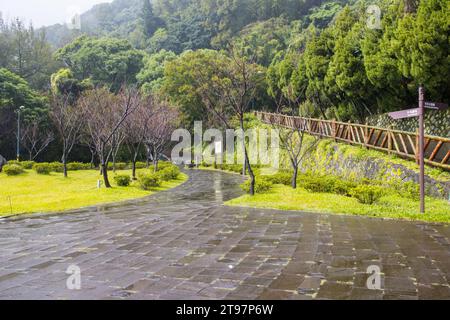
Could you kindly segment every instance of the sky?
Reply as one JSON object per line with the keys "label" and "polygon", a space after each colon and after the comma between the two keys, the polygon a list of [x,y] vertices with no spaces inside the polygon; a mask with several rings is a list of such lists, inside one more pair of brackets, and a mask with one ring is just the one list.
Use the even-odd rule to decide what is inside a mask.
{"label": "sky", "polygon": [[19,17],[28,22],[32,21],[34,27],[39,28],[37,27],[52,25],[58,23],[64,23],[69,20],[76,13],[81,13],[86,11],[94,5],[99,3],[112,2],[112,0],[0,0],[0,12],[2,12],[3,19],[11,19],[15,17]]}

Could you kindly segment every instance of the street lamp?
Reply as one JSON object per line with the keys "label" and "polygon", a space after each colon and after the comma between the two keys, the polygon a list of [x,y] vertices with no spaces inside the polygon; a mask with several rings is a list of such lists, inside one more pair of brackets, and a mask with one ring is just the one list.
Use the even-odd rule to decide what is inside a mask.
{"label": "street lamp", "polygon": [[21,110],[22,112],[25,108],[24,106],[20,106],[17,112],[18,116],[17,125],[17,150],[16,155],[17,157],[17,161],[20,161],[20,118]]}

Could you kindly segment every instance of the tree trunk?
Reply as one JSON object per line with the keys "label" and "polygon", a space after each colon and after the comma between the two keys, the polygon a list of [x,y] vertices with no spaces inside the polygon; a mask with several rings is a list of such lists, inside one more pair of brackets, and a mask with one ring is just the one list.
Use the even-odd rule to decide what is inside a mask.
{"label": "tree trunk", "polygon": [[150,165],[151,150],[149,146],[146,146],[146,168],[148,169]]}
{"label": "tree trunk", "polygon": [[297,182],[298,170],[298,166],[294,166],[294,171],[293,173],[291,185],[293,189],[296,189],[297,187]]}
{"label": "tree trunk", "polygon": [[154,172],[156,173],[158,170],[158,151],[157,153],[156,148],[154,148],[153,153],[153,158]]}
{"label": "tree trunk", "polygon": [[[244,171],[246,168],[248,172],[250,177],[250,188],[249,192],[252,197],[255,193],[255,176],[251,167],[248,155],[246,146],[245,145],[245,134],[244,136],[243,146],[244,152],[244,159],[245,157],[244,166]],[[242,132],[244,132],[243,114],[242,116],[241,114],[240,120],[240,124]],[[244,173],[245,175],[245,170]]]}
{"label": "tree trunk", "polygon": [[111,186],[108,178],[108,174],[107,169],[108,171],[107,164],[108,163],[102,162],[101,167],[102,172],[104,180],[105,187],[107,188],[111,188]]}
{"label": "tree trunk", "polygon": [[136,175],[136,159],[133,159],[132,164],[132,180],[137,180]]}
{"label": "tree trunk", "polygon": [[113,169],[113,173],[116,173],[116,158],[114,154],[114,151],[112,156],[113,160],[113,164],[112,169]]}
{"label": "tree trunk", "polygon": [[66,154],[64,152],[62,157],[63,171],[63,175],[66,179],[68,177],[67,166]]}
{"label": "tree trunk", "polygon": [[250,194],[252,197],[255,193],[255,176],[251,167],[248,156],[247,152],[246,147],[244,147],[245,155],[245,161],[250,178]]}
{"label": "tree trunk", "polygon": [[91,153],[90,168],[93,169],[94,167],[94,159],[95,155],[92,151]]}

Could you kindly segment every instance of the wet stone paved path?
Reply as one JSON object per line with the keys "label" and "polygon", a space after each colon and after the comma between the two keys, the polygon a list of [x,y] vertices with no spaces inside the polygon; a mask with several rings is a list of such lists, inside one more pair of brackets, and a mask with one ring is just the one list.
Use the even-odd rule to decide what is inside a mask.
{"label": "wet stone paved path", "polygon": [[[223,206],[223,202],[240,194],[238,186],[242,177],[218,172],[190,171],[190,180],[182,186],[143,199],[120,204],[83,209],[60,215],[43,215],[0,220],[0,299],[261,299],[450,299],[450,227],[445,225],[375,219],[370,218],[230,207]],[[367,290],[367,268],[370,264],[379,266],[382,273],[382,290]],[[66,269],[71,265],[77,265],[81,270],[81,290],[68,290]]]}

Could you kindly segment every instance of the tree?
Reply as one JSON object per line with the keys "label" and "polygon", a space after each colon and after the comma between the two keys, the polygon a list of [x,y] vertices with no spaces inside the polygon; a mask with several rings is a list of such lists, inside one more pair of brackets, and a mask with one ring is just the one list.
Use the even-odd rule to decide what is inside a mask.
{"label": "tree", "polygon": [[58,50],[55,55],[56,58],[64,63],[71,71],[76,79],[81,81],[89,77],[94,85],[108,85],[113,92],[117,92],[125,82],[127,84],[132,84],[136,83],[136,76],[143,66],[143,54],[141,51],[134,49],[128,41],[111,38],[92,38],[85,36],[81,36],[63,48]]}
{"label": "tree", "polygon": [[61,143],[62,152],[61,161],[63,165],[63,171],[64,177],[68,177],[67,168],[67,160],[75,144],[78,140],[80,136],[82,127],[86,119],[84,110],[75,105],[71,104],[70,96],[66,95],[53,95],[51,102],[50,117],[54,125],[58,132]]}
{"label": "tree", "polygon": [[108,163],[113,151],[112,139],[122,127],[127,118],[138,108],[140,102],[138,90],[123,87],[116,96],[104,88],[99,88],[85,92],[78,100],[78,106],[86,115],[85,123],[95,149],[99,158],[104,182],[106,188],[112,188],[108,178]]}
{"label": "tree", "polygon": [[39,154],[41,154],[49,145],[55,139],[54,134],[48,127],[47,119],[39,119],[35,118],[33,119],[29,119],[22,125],[21,130],[21,143],[23,147],[27,150],[29,156],[29,160],[35,160]]}
{"label": "tree", "polygon": [[268,20],[248,25],[239,33],[239,36],[234,39],[233,44],[248,56],[255,56],[255,62],[264,66],[268,66],[272,61],[277,52],[287,49],[292,31],[287,20],[280,18],[273,18]]}
{"label": "tree", "polygon": [[164,71],[166,63],[167,63],[176,59],[176,55],[171,51],[162,50],[157,53],[145,56],[144,61],[144,66],[141,70],[137,76],[138,83],[144,93],[149,94],[154,94],[160,91],[164,80]]}
{"label": "tree", "polygon": [[154,169],[155,173],[158,169],[158,165],[159,159],[164,151],[169,145],[171,142],[171,137],[173,132],[177,127],[179,123],[179,112],[165,100],[154,100],[155,106],[154,112],[151,118],[151,122],[146,131],[144,142],[148,150],[147,155],[152,157]]}
{"label": "tree", "polygon": [[46,34],[42,31],[36,32],[32,25],[26,27],[22,21],[18,18],[12,20],[9,25],[0,17],[0,46],[2,49],[0,52],[0,67],[6,68],[10,70],[26,80],[34,89],[46,89],[49,85],[49,75],[57,68],[57,64],[53,59],[52,54],[52,50],[46,39]]}
{"label": "tree", "polygon": [[48,102],[47,98],[39,95],[39,93],[32,89],[30,87],[26,80],[4,68],[0,68],[0,151],[5,157],[13,157],[14,139],[10,139],[14,134],[16,126],[16,112],[20,106],[25,106],[25,109],[22,114],[24,119],[40,118],[48,113]]}
{"label": "tree", "polygon": [[152,36],[159,27],[161,26],[162,22],[158,17],[154,15],[153,10],[153,6],[150,0],[142,0],[142,17],[144,29],[144,33],[148,38]]}
{"label": "tree", "polygon": [[51,75],[51,88],[53,93],[56,94],[69,95],[73,103],[77,99],[84,90],[92,89],[94,87],[88,78],[82,81],[75,78],[71,70],[67,68],[64,68],[59,70],[55,73]]}
{"label": "tree", "polygon": [[[234,48],[230,50],[230,57],[213,68],[217,71],[211,78],[200,70],[197,80],[198,90],[206,107],[212,114],[216,121],[220,122],[228,129],[232,129],[230,118],[235,116],[238,120],[240,129],[244,132],[244,114],[249,111],[257,93],[260,83],[264,81],[264,72],[262,68],[256,64],[250,59]],[[250,163],[246,143],[244,142],[243,148],[245,165],[243,170],[247,169],[250,177],[250,194],[254,196],[255,176]]]}
{"label": "tree", "polygon": [[200,71],[202,79],[210,79],[223,68],[222,65],[227,61],[226,56],[222,53],[217,51],[206,49],[185,52],[175,59],[166,63],[164,71],[164,80],[161,90],[170,100],[174,104],[178,106],[183,123],[189,126],[196,120],[208,121],[210,115],[205,112],[206,108],[199,90],[201,86],[207,85],[207,83],[198,83]]}
{"label": "tree", "polygon": [[124,123],[125,141],[132,158],[132,176],[133,180],[136,180],[136,163],[144,145],[145,139],[149,140],[149,135],[152,125],[154,125],[153,120],[156,111],[156,101],[154,95],[148,95],[150,96],[143,97],[141,102],[135,112],[130,115]]}
{"label": "tree", "polygon": [[[297,189],[297,180],[299,167],[305,157],[309,155],[316,146],[318,141],[317,137],[306,134],[307,121],[305,120],[294,121],[294,128],[279,128],[279,139],[288,155],[293,172],[291,182],[292,189]],[[298,116],[302,118],[310,118],[312,110],[302,106],[298,107],[299,98],[292,87],[288,87],[284,91],[283,99],[281,99],[277,102],[278,108],[278,112],[281,110],[287,110],[289,115],[294,116]],[[286,101],[288,105],[287,107],[283,105],[283,101]],[[277,123],[270,123],[275,127]]]}
{"label": "tree", "polygon": [[408,85],[410,92],[415,94],[420,83],[423,84],[428,91],[428,97],[438,100],[442,100],[446,101],[449,97],[450,80],[444,75],[449,74],[450,70],[448,55],[449,46],[448,37],[450,8],[447,0],[430,0],[428,1],[420,1],[416,14],[408,13],[399,21],[396,31],[396,40],[394,44],[394,50],[398,63],[398,67],[404,77],[412,80]]}

